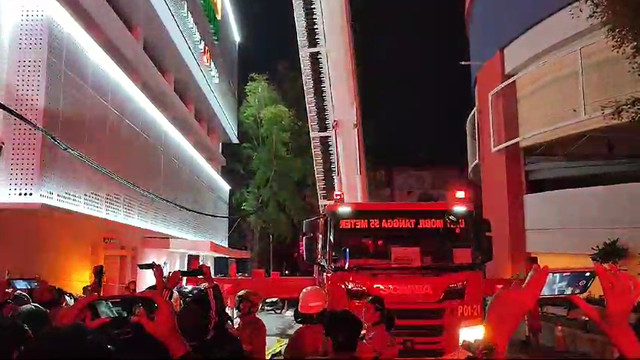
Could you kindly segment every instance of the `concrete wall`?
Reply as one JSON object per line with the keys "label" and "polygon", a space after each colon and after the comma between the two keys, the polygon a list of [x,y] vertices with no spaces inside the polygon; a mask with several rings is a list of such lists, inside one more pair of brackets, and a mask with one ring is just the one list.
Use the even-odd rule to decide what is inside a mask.
{"label": "concrete wall", "polygon": [[[592,263],[588,255],[592,252],[591,248],[611,238],[620,238],[620,242],[630,248],[629,258],[620,263],[632,274],[637,276],[640,272],[640,262],[637,254],[640,250],[640,219],[637,215],[640,209],[636,199],[640,198],[640,182],[626,184],[554,191],[525,195],[525,215],[527,251],[538,255],[540,263],[554,267],[589,267]],[[594,294],[600,294],[601,290],[598,284],[594,284],[591,291]]]}
{"label": "concrete wall", "polygon": [[[31,277],[39,275],[43,279],[68,291],[79,294],[84,286],[89,284],[92,279],[91,269],[96,264],[106,264],[106,275],[105,282],[110,284],[123,283],[135,278],[136,253],[140,246],[143,237],[148,231],[82,214],[47,207],[42,209],[22,209],[0,210],[0,270],[4,274],[8,270],[12,277]],[[108,256],[123,257],[122,269],[112,269],[104,262]],[[105,244],[105,239],[112,239],[110,244]]]}
{"label": "concrete wall", "polygon": [[625,184],[562,190],[525,195],[525,223],[527,234],[527,250],[532,252],[555,253],[587,254],[591,252],[590,248],[610,238],[619,238],[637,252],[640,250],[640,218],[638,214],[640,207],[636,199],[640,199],[640,183]]}

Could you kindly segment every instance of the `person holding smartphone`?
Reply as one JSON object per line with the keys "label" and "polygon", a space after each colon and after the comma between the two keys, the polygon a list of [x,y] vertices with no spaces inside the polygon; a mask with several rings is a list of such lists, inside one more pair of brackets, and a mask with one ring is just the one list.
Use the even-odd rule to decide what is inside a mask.
{"label": "person holding smartphone", "polygon": [[[542,324],[540,310],[540,306],[534,306],[527,314],[525,317],[526,330],[527,342],[532,348],[536,350],[540,348],[540,336],[542,329]],[[534,267],[539,265],[538,262],[538,258],[533,256],[527,258],[526,263],[526,274],[530,273]]]}

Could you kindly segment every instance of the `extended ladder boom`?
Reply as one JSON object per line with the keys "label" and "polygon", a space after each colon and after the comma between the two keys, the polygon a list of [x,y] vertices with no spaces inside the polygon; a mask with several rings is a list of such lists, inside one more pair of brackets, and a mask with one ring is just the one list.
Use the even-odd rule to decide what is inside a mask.
{"label": "extended ladder boom", "polygon": [[350,25],[350,12],[348,0],[293,0],[303,82],[307,109],[319,202],[321,210],[330,202],[334,191],[342,191],[346,202],[367,202],[367,191],[366,170],[358,101],[357,85]]}

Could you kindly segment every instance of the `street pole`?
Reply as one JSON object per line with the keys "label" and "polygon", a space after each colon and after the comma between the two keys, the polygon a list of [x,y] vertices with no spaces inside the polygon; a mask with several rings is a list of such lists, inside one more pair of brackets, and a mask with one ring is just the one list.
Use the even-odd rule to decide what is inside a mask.
{"label": "street pole", "polygon": [[273,235],[270,235],[270,274],[273,274]]}

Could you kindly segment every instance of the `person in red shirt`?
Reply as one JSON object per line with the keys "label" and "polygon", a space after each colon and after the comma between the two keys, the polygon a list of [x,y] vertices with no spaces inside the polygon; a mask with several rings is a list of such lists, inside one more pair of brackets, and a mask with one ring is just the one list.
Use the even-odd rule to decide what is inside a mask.
{"label": "person in red shirt", "polygon": [[236,296],[236,309],[239,314],[239,323],[236,329],[236,333],[239,338],[248,357],[254,359],[266,359],[266,327],[262,320],[257,315],[261,302],[261,297],[255,292],[251,290],[242,290]]}
{"label": "person in red shirt", "polygon": [[365,325],[364,326],[365,332],[363,341],[358,345],[358,357],[361,359],[394,359],[398,357],[398,349],[395,339],[390,332],[394,326],[395,320],[391,314],[387,310],[383,299],[378,296],[369,296],[365,304],[363,317]]}
{"label": "person in red shirt", "polygon": [[[540,310],[540,306],[536,306],[528,312],[525,318],[526,329],[527,335],[527,341],[533,349],[539,349],[540,345],[540,341],[539,339],[542,329],[541,317]],[[538,265],[538,258],[533,256],[526,259],[526,273],[530,273],[532,271],[533,267]]]}
{"label": "person in red shirt", "polygon": [[317,286],[310,286],[302,290],[299,299],[299,304],[295,315],[296,321],[303,326],[296,330],[288,342],[284,355],[284,359],[299,359],[315,357],[325,357],[329,355],[330,348],[329,339],[324,335],[323,316],[327,307],[327,296],[324,290]]}

